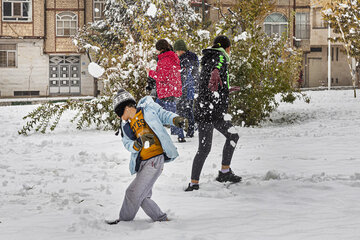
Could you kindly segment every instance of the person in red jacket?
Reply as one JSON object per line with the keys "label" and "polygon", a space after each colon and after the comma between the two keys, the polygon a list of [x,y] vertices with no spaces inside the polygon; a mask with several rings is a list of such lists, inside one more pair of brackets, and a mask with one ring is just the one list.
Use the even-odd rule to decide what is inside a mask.
{"label": "person in red jacket", "polygon": [[[147,68],[148,76],[156,80],[156,87],[157,97],[156,102],[163,107],[166,111],[176,112],[176,99],[182,96],[182,89],[180,61],[176,53],[172,51],[171,45],[164,39],[159,39],[156,44],[156,48],[159,53],[158,58],[157,66],[155,71]],[[178,135],[178,142],[185,142],[184,131],[180,128],[175,127],[171,126],[171,135]]]}

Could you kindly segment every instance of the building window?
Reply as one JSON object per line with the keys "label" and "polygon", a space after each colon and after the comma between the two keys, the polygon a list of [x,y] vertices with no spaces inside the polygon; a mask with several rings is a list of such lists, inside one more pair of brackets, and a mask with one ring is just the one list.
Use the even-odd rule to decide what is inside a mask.
{"label": "building window", "polygon": [[32,19],[31,0],[3,0],[2,3],[2,20],[5,21],[26,21],[24,22],[32,21]]}
{"label": "building window", "polygon": [[0,44],[0,67],[16,67],[16,57],[17,53],[16,48],[16,44]]}
{"label": "building window", "polygon": [[320,47],[311,47],[310,50],[312,52],[322,52],[322,48]]}
{"label": "building window", "polygon": [[288,22],[287,18],[283,15],[279,13],[273,13],[271,14],[265,18],[264,25],[265,30],[266,34],[271,35],[273,34],[280,35],[287,31],[288,26]]}
{"label": "building window", "polygon": [[296,17],[295,21],[296,25],[295,27],[296,31],[295,30],[295,35],[297,39],[310,39],[310,14],[308,13],[296,13]]}
{"label": "building window", "polygon": [[95,21],[98,20],[104,19],[104,13],[106,0],[94,0],[94,19]]}
{"label": "building window", "polygon": [[76,34],[77,30],[78,20],[78,16],[75,14],[71,12],[63,12],[56,15],[56,35],[59,36],[64,36],[66,37],[73,36]]}

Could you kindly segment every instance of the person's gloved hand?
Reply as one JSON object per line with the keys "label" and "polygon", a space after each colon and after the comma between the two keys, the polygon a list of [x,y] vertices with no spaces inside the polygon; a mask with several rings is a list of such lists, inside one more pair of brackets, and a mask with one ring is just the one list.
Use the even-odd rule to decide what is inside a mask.
{"label": "person's gloved hand", "polygon": [[209,90],[213,91],[217,91],[218,89],[218,87],[219,83],[222,88],[223,84],[221,80],[220,75],[219,69],[215,68],[211,73],[210,81],[209,82],[208,86]]}
{"label": "person's gloved hand", "polygon": [[188,119],[183,117],[178,116],[174,118],[173,121],[174,125],[180,128],[183,128],[187,133],[189,124],[188,122]]}
{"label": "person's gloved hand", "polygon": [[135,139],[134,145],[134,149],[138,151],[145,146],[146,142],[149,142],[149,145],[145,147],[148,147],[149,147],[155,143],[154,135],[150,133],[148,133],[141,135],[136,141]]}

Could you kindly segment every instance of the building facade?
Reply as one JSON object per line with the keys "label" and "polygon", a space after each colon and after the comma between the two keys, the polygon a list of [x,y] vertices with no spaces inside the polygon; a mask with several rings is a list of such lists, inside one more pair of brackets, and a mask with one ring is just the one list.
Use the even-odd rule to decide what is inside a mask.
{"label": "building facade", "polygon": [[[87,55],[78,51],[72,40],[78,28],[85,24],[102,18],[106,0],[0,0],[0,97],[29,96],[94,95],[98,90],[93,78],[88,72],[87,68],[89,61]],[[276,8],[262,20],[263,30],[269,34],[280,33],[287,31],[290,39],[294,39],[293,45],[303,51],[303,67],[301,77],[301,87],[314,87],[327,86],[328,76],[327,70],[328,60],[327,24],[323,20],[321,14],[321,8],[312,5],[310,0],[275,0]],[[331,86],[352,86],[350,71],[342,45],[331,43]],[[205,0],[204,4],[206,11],[205,18],[211,21],[218,21],[221,15],[217,7],[216,0]],[[234,0],[221,0],[221,5],[223,13],[233,6]],[[193,0],[192,4],[196,11],[202,13],[203,0]],[[293,11],[295,13],[293,26],[288,26]]]}
{"label": "building facade", "polygon": [[86,54],[79,52],[71,39],[76,33],[78,28],[87,23],[103,17],[102,12],[106,0],[0,0],[0,97],[29,96],[94,95],[94,80],[87,70],[89,60]]}
{"label": "building facade", "polygon": [[[262,21],[264,31],[269,34],[277,33],[280,34],[287,30],[290,39],[295,39],[292,43],[295,48],[300,48],[303,53],[303,67],[301,75],[301,87],[319,87],[328,85],[328,28],[321,15],[321,7],[313,5],[310,0],[274,0],[275,6],[274,11],[268,14]],[[349,67],[347,61],[347,56],[341,43],[331,43],[331,86],[352,86],[352,81]],[[206,17],[213,21],[218,21],[221,15],[219,12],[216,0],[205,0],[205,8],[207,12]],[[221,0],[222,13],[226,13],[228,8],[233,7],[235,0]],[[202,0],[197,0],[195,6],[198,11],[201,12],[202,4]],[[294,17],[292,26],[288,26],[292,16]],[[331,37],[335,34],[331,32]],[[295,11],[295,15],[291,14]]]}

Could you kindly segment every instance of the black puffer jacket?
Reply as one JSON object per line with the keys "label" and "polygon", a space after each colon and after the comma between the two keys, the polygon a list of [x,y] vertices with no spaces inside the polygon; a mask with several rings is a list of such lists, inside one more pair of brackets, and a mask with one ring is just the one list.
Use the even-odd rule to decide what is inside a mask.
{"label": "black puffer jacket", "polygon": [[[198,96],[195,101],[195,121],[200,122],[204,122],[211,123],[215,122],[219,119],[223,118],[223,115],[227,112],[228,106],[229,91],[228,76],[228,71],[229,57],[223,48],[212,48],[208,49],[203,49],[203,56],[201,62],[201,67],[202,67],[199,80],[199,91]],[[209,90],[208,86],[211,75],[211,73],[215,68],[219,69],[222,86],[219,83],[218,91],[213,92]]]}

